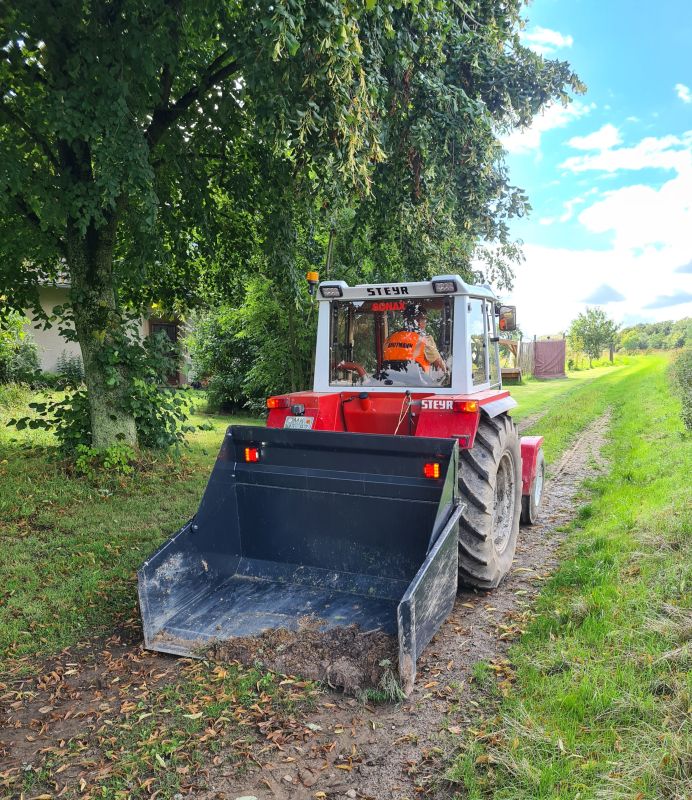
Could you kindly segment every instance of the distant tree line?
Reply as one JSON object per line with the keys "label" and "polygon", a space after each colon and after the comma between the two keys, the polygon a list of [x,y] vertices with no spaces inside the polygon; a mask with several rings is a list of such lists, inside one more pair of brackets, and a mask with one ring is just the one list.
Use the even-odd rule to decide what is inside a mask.
{"label": "distant tree line", "polygon": [[617,348],[630,352],[649,349],[661,349],[665,350],[682,348],[692,343],[692,318],[687,317],[677,321],[667,321],[652,323],[642,323],[624,328],[619,332]]}

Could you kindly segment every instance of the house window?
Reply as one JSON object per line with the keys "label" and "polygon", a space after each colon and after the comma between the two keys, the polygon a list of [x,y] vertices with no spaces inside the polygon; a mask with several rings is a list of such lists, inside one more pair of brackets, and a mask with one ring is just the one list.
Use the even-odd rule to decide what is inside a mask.
{"label": "house window", "polygon": [[[149,320],[149,333],[152,337],[160,333],[164,333],[174,345],[178,340],[178,323],[158,320]],[[172,385],[176,385],[180,383],[180,378],[178,370],[174,369],[168,376],[168,382]],[[177,352],[173,347],[170,352],[170,357],[177,359]]]}

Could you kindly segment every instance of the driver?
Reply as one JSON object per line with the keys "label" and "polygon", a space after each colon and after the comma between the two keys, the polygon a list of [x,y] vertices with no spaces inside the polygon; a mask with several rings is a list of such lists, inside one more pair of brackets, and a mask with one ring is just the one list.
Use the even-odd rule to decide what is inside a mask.
{"label": "driver", "polygon": [[426,374],[432,368],[446,372],[446,365],[439,352],[432,336],[426,333],[427,321],[427,311],[418,304],[409,304],[403,312],[404,320],[404,328],[391,334],[385,341],[383,356],[385,362],[405,362],[416,361]]}

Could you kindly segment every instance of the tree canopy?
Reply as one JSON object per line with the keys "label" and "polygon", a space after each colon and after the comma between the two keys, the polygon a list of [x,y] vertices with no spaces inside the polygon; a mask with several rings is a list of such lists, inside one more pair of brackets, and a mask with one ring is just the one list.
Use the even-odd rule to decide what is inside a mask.
{"label": "tree canopy", "polygon": [[281,0],[271,3],[174,0],[19,0],[2,11],[0,130],[0,288],[14,308],[36,307],[39,285],[66,273],[72,286],[68,317],[82,350],[95,445],[137,438],[127,400],[133,378],[119,356],[127,345],[124,329],[127,313],[155,302],[179,311],[216,296],[243,300],[247,275],[258,269],[301,315],[298,249],[316,263],[323,260],[330,239],[334,245],[334,269],[346,274],[415,277],[437,271],[472,273],[473,263],[485,263],[483,277],[507,285],[519,252],[508,231],[507,220],[528,210],[526,195],[509,181],[498,136],[514,127],[526,125],[549,102],[568,102],[570,92],[583,88],[566,62],[546,60],[520,44],[522,0],[401,0],[387,4],[372,0]]}
{"label": "tree canopy", "polygon": [[568,335],[571,346],[576,350],[584,352],[589,359],[590,366],[593,359],[599,358],[604,348],[615,344],[619,326],[612,320],[608,318],[602,308],[587,308],[585,313],[580,313],[576,319],[572,321]]}

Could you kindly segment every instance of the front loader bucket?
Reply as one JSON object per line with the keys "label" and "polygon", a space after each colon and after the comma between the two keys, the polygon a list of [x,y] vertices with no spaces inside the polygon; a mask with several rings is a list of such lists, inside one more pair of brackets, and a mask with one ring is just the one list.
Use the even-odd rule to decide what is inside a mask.
{"label": "front loader bucket", "polygon": [[[457,487],[457,447],[456,440],[239,426],[230,426],[196,516],[151,557],[139,570],[139,594],[146,648],[188,656],[200,656],[212,642],[258,635],[270,628],[298,629],[300,619],[310,616],[324,629],[355,624],[367,631],[378,629],[399,638],[399,674],[405,691],[412,689],[417,658],[452,609],[457,587],[458,519],[462,509]],[[439,464],[439,479],[424,478],[424,464]]]}

